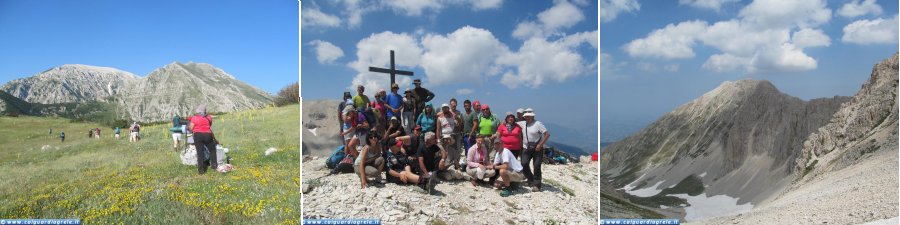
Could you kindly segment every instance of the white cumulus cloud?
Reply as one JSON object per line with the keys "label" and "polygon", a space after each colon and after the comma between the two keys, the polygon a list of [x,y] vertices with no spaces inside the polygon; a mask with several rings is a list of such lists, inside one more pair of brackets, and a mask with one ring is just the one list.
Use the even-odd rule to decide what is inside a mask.
{"label": "white cumulus cloud", "polygon": [[301,22],[302,26],[307,27],[314,27],[318,26],[325,27],[336,27],[340,25],[340,20],[338,17],[324,13],[317,9],[307,8],[302,10]]}
{"label": "white cumulus cloud", "polygon": [[843,5],[838,11],[838,15],[844,17],[851,18],[860,16],[868,14],[876,15],[880,15],[882,12],[882,8],[877,4],[875,0],[866,0],[862,1],[858,0],[854,0]]}
{"label": "white cumulus cloud", "polygon": [[524,40],[534,37],[543,37],[558,34],[560,29],[568,28],[585,19],[584,15],[577,7],[577,6],[567,1],[558,1],[550,8],[543,11],[537,15],[538,19],[537,21],[526,21],[518,24],[513,32],[513,37]]}
{"label": "white cumulus cloud", "polygon": [[614,20],[620,13],[627,12],[631,12],[638,11],[641,5],[635,0],[600,0],[599,11],[600,9],[599,16],[600,22],[609,22]]}
{"label": "white cumulus cloud", "polygon": [[738,0],[679,0],[679,4],[683,5],[687,5],[693,7],[701,9],[705,9],[712,10],[717,12],[721,11],[721,7],[725,4],[730,3],[735,3],[740,1]]}
{"label": "white cumulus cloud", "polygon": [[694,53],[692,49],[697,39],[697,34],[703,32],[707,26],[707,22],[695,20],[680,23],[676,25],[670,24],[664,28],[653,31],[646,38],[636,39],[626,44],[623,48],[631,57],[655,57],[667,59],[677,59],[690,58],[694,57]]}
{"label": "white cumulus cloud", "polygon": [[326,41],[315,40],[308,43],[313,45],[316,52],[317,60],[318,62],[323,64],[332,63],[337,59],[344,55],[343,51],[338,47]]}
{"label": "white cumulus cloud", "polygon": [[895,14],[894,18],[884,19],[880,18],[872,20],[858,20],[844,27],[843,30],[844,34],[841,40],[848,43],[863,44],[888,44],[895,43],[898,39],[898,18]]}
{"label": "white cumulus cloud", "polygon": [[492,68],[497,57],[508,52],[507,47],[494,37],[491,32],[483,29],[465,26],[447,35],[440,35],[430,34],[421,39],[425,52],[422,56],[422,65],[431,85],[436,85],[463,82],[481,83],[481,77],[498,73],[498,68]]}
{"label": "white cumulus cloud", "polygon": [[466,88],[464,88],[456,90],[456,94],[459,95],[467,95],[475,92],[474,91],[474,90]]}
{"label": "white cumulus cloud", "polygon": [[393,0],[385,2],[388,7],[392,9],[396,12],[400,12],[404,13],[409,16],[417,16],[422,15],[423,12],[427,10],[439,10],[442,8],[442,4],[437,0]]}
{"label": "white cumulus cloud", "polygon": [[[373,93],[381,88],[388,89],[390,81],[389,75],[382,73],[375,73],[367,71],[370,66],[385,68],[389,67],[390,59],[389,55],[391,50],[395,50],[395,63],[399,70],[408,70],[409,68],[419,66],[421,61],[422,50],[417,41],[413,36],[405,33],[395,33],[388,31],[375,34],[361,40],[357,44],[357,60],[346,64],[351,68],[357,71],[358,73],[351,82],[350,90],[355,90],[356,85],[363,85],[367,87],[366,92],[368,94]],[[398,75],[396,81],[402,89],[409,87],[412,79],[407,76]]]}
{"label": "white cumulus cloud", "polygon": [[[549,82],[563,82],[587,73],[596,70],[597,66],[596,62],[587,62],[581,55],[576,52],[577,47],[586,42],[592,42],[587,38],[574,38],[568,39],[565,37],[556,41],[549,41],[545,39],[535,37],[526,41],[518,51],[507,54],[498,59],[499,63],[513,68],[504,73],[500,82],[509,88],[516,88],[521,86],[535,88]],[[596,31],[592,31],[587,35],[577,34],[572,36],[585,37],[596,36]]]}
{"label": "white cumulus cloud", "polygon": [[814,27],[825,23],[830,20],[832,12],[827,6],[825,0],[794,0],[790,1],[776,0],[755,0],[740,11],[739,15],[747,22],[754,23],[756,25],[768,28],[782,28],[794,26],[804,27]]}

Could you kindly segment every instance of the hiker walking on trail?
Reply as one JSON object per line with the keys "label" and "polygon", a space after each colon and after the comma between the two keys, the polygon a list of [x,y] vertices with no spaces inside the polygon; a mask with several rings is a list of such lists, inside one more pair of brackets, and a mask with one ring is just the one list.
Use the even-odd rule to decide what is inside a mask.
{"label": "hiker walking on trail", "polygon": [[115,133],[114,135],[116,140],[119,140],[120,138],[120,133],[121,131],[119,127],[117,127],[119,126],[115,127],[114,133]]}
{"label": "hiker walking on trail", "polygon": [[522,129],[515,121],[515,116],[511,114],[507,115],[503,123],[499,126],[495,135],[500,141],[503,145],[503,147],[510,150],[517,159],[519,159],[522,153],[523,146],[522,141],[523,134]]}
{"label": "hiker walking on trail", "polygon": [[65,138],[65,134],[64,132],[60,132],[59,139],[60,137],[61,142],[64,142]]}
{"label": "hiker walking on trail", "polygon": [[418,116],[416,124],[422,127],[422,132],[435,132],[435,113],[431,103],[426,103],[425,110],[423,113]]}
{"label": "hiker walking on trail", "polygon": [[434,93],[429,90],[425,88],[421,87],[421,80],[416,78],[412,84],[416,87],[412,91],[414,96],[418,102],[417,108],[418,108],[416,117],[418,118],[419,114],[424,113],[425,104],[431,101],[435,97]]}
{"label": "hiker walking on trail", "polygon": [[137,122],[133,122],[132,126],[129,128],[130,136],[130,142],[136,142],[140,140],[140,126]]}
{"label": "hiker walking on trail", "polygon": [[174,151],[178,151],[178,148],[181,142],[182,134],[182,132],[180,128],[181,126],[181,119],[180,117],[176,115],[173,119],[173,131],[172,129],[173,149]]}
{"label": "hiker walking on trail", "polygon": [[379,137],[377,134],[368,135],[367,145],[363,147],[354,163],[355,172],[359,175],[362,189],[367,188],[368,178],[374,178],[376,182],[382,182],[381,173],[384,169],[384,159],[382,156],[381,146],[379,143]]}
{"label": "hiker walking on trail", "polygon": [[[550,134],[546,127],[541,122],[534,119],[535,113],[530,108],[525,110],[524,116],[525,120],[517,124],[522,127],[524,131],[523,136],[523,145],[524,151],[521,156],[523,167],[524,167],[523,172],[533,190],[540,191],[542,184],[541,164],[543,159],[544,152],[542,151],[545,144],[550,139]],[[533,172],[530,165],[528,164],[533,164]]]}
{"label": "hiker walking on trail", "polygon": [[208,166],[216,170],[218,167],[216,146],[217,142],[211,129],[212,123],[212,117],[207,114],[207,110],[205,105],[199,105],[196,110],[197,114],[190,118],[189,129],[193,132],[194,143],[197,154],[197,166],[199,174],[205,174]]}

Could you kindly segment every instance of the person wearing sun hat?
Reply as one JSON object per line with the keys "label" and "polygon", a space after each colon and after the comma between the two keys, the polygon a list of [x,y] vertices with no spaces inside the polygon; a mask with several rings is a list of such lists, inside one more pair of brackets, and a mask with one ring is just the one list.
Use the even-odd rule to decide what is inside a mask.
{"label": "person wearing sun hat", "polygon": [[[528,185],[531,186],[533,191],[540,191],[542,183],[541,163],[542,163],[544,153],[543,148],[545,144],[550,138],[550,134],[546,127],[539,121],[535,120],[535,112],[529,107],[522,116],[526,119],[517,124],[523,129],[523,139],[522,141],[524,150],[521,157],[523,168],[523,172],[528,181]],[[533,169],[531,166],[533,163]]]}
{"label": "person wearing sun hat", "polygon": [[459,165],[455,162],[458,162],[461,156],[461,150],[456,143],[456,130],[459,125],[454,113],[450,109],[450,105],[446,103],[441,105],[441,112],[437,114],[436,127],[436,136],[442,137],[439,142],[448,153],[447,162],[458,169]]}
{"label": "person wearing sun hat", "polygon": [[424,113],[425,104],[431,101],[435,97],[434,93],[427,89],[422,87],[420,79],[416,79],[412,82],[414,87],[412,92],[418,102],[417,110],[416,119],[423,111]]}

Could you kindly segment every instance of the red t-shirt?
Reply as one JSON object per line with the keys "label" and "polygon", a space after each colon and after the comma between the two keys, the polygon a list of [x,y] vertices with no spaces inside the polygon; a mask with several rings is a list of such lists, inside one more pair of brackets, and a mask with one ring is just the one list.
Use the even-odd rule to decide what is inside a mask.
{"label": "red t-shirt", "polygon": [[192,117],[191,116],[190,120],[194,125],[192,132],[195,133],[211,133],[211,122],[212,120],[210,115],[208,115],[204,117],[199,115],[196,115]]}
{"label": "red t-shirt", "polygon": [[506,148],[512,151],[521,150],[522,148],[522,138],[521,140],[522,131],[520,127],[516,125],[511,126],[513,127],[511,133],[504,124],[500,124],[497,129],[497,132],[499,135],[504,148]]}

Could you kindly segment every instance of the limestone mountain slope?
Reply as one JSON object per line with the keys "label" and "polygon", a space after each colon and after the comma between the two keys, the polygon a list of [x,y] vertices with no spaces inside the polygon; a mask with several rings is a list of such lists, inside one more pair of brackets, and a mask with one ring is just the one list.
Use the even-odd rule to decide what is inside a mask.
{"label": "limestone mountain slope", "polygon": [[130,83],[135,81],[139,78],[131,73],[113,68],[74,64],[67,64],[46,70],[31,77],[12,80],[5,84],[0,89],[18,98],[31,103],[49,104],[62,103],[74,103],[92,101],[107,101],[109,97],[116,95],[121,88]]}
{"label": "limestone mountain slope", "polygon": [[206,104],[209,112],[230,112],[253,108],[259,108],[271,103],[272,95],[238,80],[224,71],[209,64],[190,62],[186,63],[174,62],[155,70],[145,77],[124,87],[117,97],[118,104],[125,110],[132,120],[146,122],[167,120],[176,115],[191,115],[198,104]]}
{"label": "limestone mountain slope", "polygon": [[807,136],[827,122],[843,102],[849,101],[847,97],[824,98],[807,101],[782,93],[768,81],[754,80],[727,81],[696,99],[679,107],[637,133],[610,145],[601,154],[601,183],[615,188],[632,202],[673,212],[689,219],[698,219],[714,216],[694,207],[689,199],[699,196],[714,200],[733,201],[730,206],[738,206],[735,211],[760,203],[790,184],[796,159]]}

